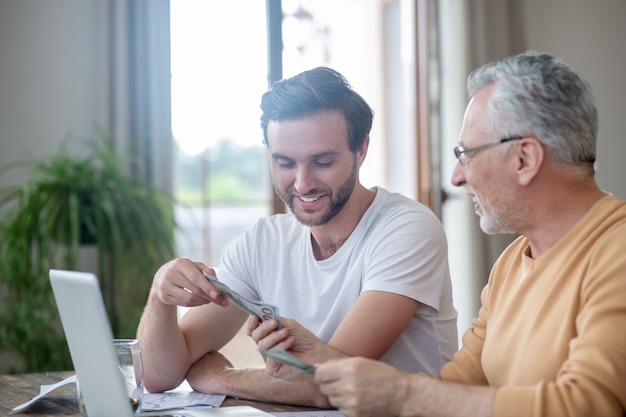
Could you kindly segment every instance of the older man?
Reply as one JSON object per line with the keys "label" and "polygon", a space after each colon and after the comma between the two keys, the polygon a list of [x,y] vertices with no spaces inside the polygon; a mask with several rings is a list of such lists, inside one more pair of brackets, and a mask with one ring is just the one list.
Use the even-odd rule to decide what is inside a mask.
{"label": "older man", "polygon": [[318,364],[314,378],[331,402],[347,416],[546,416],[623,416],[626,408],[626,204],[598,187],[593,177],[598,123],[596,106],[588,84],[560,60],[547,54],[527,52],[478,69],[468,78],[469,101],[455,154],[458,159],[452,178],[453,185],[464,186],[474,202],[482,229],[488,233],[516,233],[522,235],[503,252],[492,269],[489,281],[482,293],[480,313],[464,336],[462,349],[442,368],[440,378],[403,372],[387,365],[360,358],[327,360],[342,355],[316,342],[303,353],[296,350],[315,339],[293,323],[290,335],[268,333],[263,325],[250,331],[262,347],[274,345],[290,349],[305,359]]}

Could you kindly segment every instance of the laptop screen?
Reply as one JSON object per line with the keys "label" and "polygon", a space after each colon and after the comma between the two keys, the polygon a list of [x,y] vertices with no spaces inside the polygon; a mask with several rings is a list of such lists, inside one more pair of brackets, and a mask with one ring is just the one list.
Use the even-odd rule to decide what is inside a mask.
{"label": "laptop screen", "polygon": [[120,376],[112,343],[113,337],[101,294],[97,277],[90,273],[51,269],[50,280],[73,363],[84,401],[90,417],[109,416],[132,417],[133,413],[125,390],[124,383]]}

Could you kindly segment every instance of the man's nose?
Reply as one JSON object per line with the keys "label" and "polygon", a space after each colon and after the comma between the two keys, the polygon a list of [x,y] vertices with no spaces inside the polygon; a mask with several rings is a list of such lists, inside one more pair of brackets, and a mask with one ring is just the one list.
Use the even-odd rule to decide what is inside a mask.
{"label": "man's nose", "polygon": [[315,187],[314,175],[308,167],[304,166],[300,166],[297,170],[294,186],[299,195],[304,195]]}
{"label": "man's nose", "polygon": [[451,183],[455,186],[459,187],[464,185],[466,182],[464,168],[461,164],[457,161],[452,174],[451,177]]}

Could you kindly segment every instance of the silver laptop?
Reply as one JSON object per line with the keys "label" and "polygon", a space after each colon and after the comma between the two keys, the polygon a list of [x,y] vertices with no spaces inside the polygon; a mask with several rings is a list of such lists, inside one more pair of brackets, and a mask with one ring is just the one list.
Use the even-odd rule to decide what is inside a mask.
{"label": "silver laptop", "polygon": [[[104,305],[97,277],[91,273],[50,269],[49,275],[54,295],[71,356],[89,417],[133,417],[137,416],[132,410],[123,382],[120,378],[112,341],[113,337],[108,318]],[[207,416],[239,417],[268,416],[272,415],[248,406],[193,409],[157,412],[143,412],[140,416],[196,417]]]}

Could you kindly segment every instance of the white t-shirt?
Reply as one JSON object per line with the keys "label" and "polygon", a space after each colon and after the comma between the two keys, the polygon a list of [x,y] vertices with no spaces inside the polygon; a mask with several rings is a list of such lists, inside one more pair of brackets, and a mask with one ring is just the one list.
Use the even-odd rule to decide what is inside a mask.
{"label": "white t-shirt", "polygon": [[381,360],[408,372],[425,372],[437,376],[442,365],[450,360],[458,347],[456,321],[457,314],[452,303],[452,291],[447,256],[447,242],[440,222],[428,208],[413,200],[378,187],[375,198],[350,236],[335,254],[326,260],[318,261],[314,258],[309,227],[303,225],[290,213],[262,218],[242,235],[226,253],[219,269],[219,279],[244,296],[278,306],[280,316],[293,318],[315,334],[325,342],[329,340],[362,291],[382,291],[404,295],[420,302],[419,306],[411,321],[400,337],[384,355]]}

